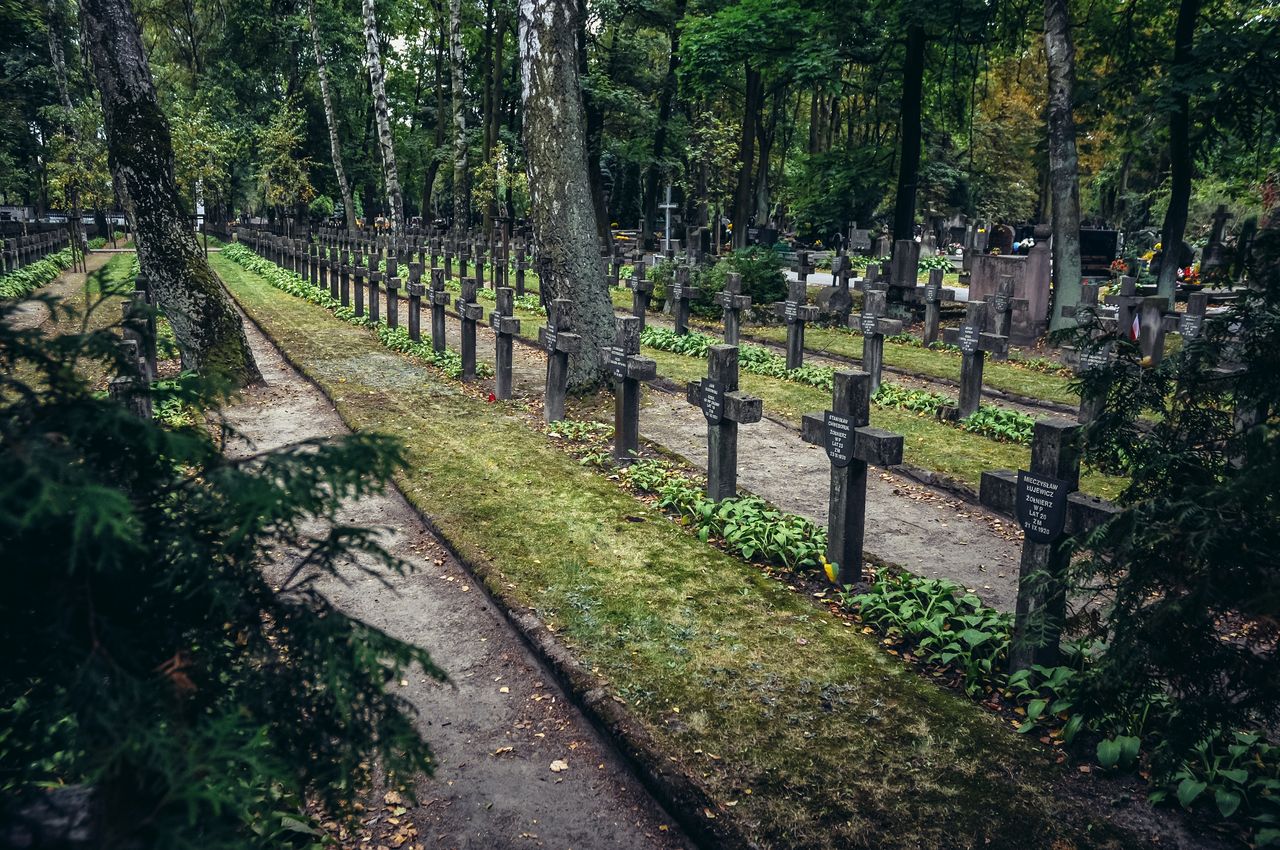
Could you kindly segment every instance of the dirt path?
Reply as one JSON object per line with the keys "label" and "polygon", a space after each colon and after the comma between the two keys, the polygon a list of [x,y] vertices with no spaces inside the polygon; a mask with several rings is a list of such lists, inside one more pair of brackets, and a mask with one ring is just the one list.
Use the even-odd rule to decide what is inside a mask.
{"label": "dirt path", "polygon": [[[53,296],[63,299],[74,294],[82,288],[88,275],[102,267],[113,258],[113,252],[91,252],[86,259],[87,272],[79,272],[65,271],[54,281],[36,290],[36,294]],[[49,310],[43,302],[29,299],[19,304],[9,321],[15,328],[25,330],[39,327],[45,324],[50,318]]]}
{"label": "dirt path", "polygon": [[[877,469],[869,477],[865,552],[926,577],[947,578],[964,586],[992,606],[1010,612],[1015,606],[1020,545],[1013,522],[934,489]],[[803,516],[824,527],[828,518],[830,464],[822,448],[804,443],[795,429],[767,419],[739,430],[739,487],[761,496],[786,511]],[[706,468],[706,424],[701,412],[679,396],[650,387],[644,387],[641,436],[681,456],[703,472]],[[540,400],[545,380],[545,358],[538,350],[517,343],[514,353],[513,380],[516,395]],[[478,328],[477,361],[494,364],[493,333],[483,324]],[[452,316],[446,324],[448,344],[455,349],[460,343],[460,323]],[[399,319],[407,324],[407,305],[401,305]]]}
{"label": "dirt path", "polygon": [[[365,846],[393,843],[411,824],[417,836],[403,846],[454,848],[687,848],[681,832],[639,784],[616,753],[571,703],[472,579],[426,528],[398,491],[348,504],[339,520],[343,522],[385,528],[383,545],[417,568],[407,577],[391,577],[392,589],[352,569],[345,574],[350,583],[325,578],[317,586],[352,616],[427,648],[452,681],[443,686],[417,675],[400,683],[402,694],[421,711],[420,727],[439,761],[434,778],[421,782],[418,805],[399,818],[380,796],[362,820],[372,837]],[[246,323],[250,344],[266,383],[248,392],[225,413],[249,442],[239,441],[228,450],[238,454],[283,445],[307,438],[344,434],[347,430],[329,401],[290,366],[252,324]],[[549,767],[561,759],[568,768],[554,773]],[[354,847],[363,836],[355,835],[346,843]],[[291,566],[284,562],[273,568],[283,573]]]}

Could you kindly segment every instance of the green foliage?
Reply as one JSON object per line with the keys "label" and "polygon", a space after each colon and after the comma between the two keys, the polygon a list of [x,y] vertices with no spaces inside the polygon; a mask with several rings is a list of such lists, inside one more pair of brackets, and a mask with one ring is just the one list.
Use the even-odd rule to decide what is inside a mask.
{"label": "green foliage", "polygon": [[889,163],[886,158],[870,155],[863,149],[839,148],[805,157],[796,182],[792,203],[798,233],[802,239],[810,241],[817,239],[828,240],[832,235],[842,233],[850,221],[869,221],[884,199],[889,185]]}
{"label": "green foliage", "polygon": [[333,216],[335,209],[335,203],[333,199],[327,195],[321,194],[313,198],[308,206],[308,213],[312,220],[326,220]]}
{"label": "green foliage", "polygon": [[0,277],[0,298],[4,300],[22,298],[39,288],[57,279],[61,272],[70,267],[72,261],[70,248],[65,248]]}
{"label": "green foliage", "polygon": [[304,117],[294,101],[286,100],[278,105],[268,124],[260,130],[257,140],[257,177],[263,201],[270,207],[291,208],[298,204],[307,204],[316,195],[308,176],[312,160],[299,152],[304,140],[303,127]]}
{"label": "green foliage", "polygon": [[820,569],[826,545],[826,531],[801,517],[783,513],[756,496],[742,496],[715,502],[707,498],[697,483],[681,475],[666,462],[642,459],[619,471],[623,482],[640,491],[657,495],[659,507],[672,512],[692,527],[703,541],[714,540],[745,560],[772,564],[799,571],[816,571]]}
{"label": "green foliage", "polygon": [[960,427],[964,430],[979,434],[998,441],[1017,443],[1027,445],[1031,443],[1035,419],[1029,415],[1015,410],[986,405],[980,405],[979,409],[960,421]]}
{"label": "green foliage", "polygon": [[955,269],[949,257],[942,254],[936,254],[934,255],[921,257],[918,262],[918,269],[925,272],[936,269],[946,272],[950,272]]}
{"label": "green foliage", "polygon": [[188,374],[156,388],[161,418],[141,421],[82,377],[122,369],[116,328],[57,337],[12,329],[8,305],[0,308],[0,633],[5,647],[5,675],[0,683],[0,781],[7,814],[60,788],[89,788],[103,804],[102,845],[183,848],[282,847],[312,842],[303,802],[314,799],[340,815],[374,762],[393,785],[410,782],[433,763],[407,703],[385,687],[405,675],[442,676],[425,652],[347,616],[311,585],[311,575],[333,574],[359,554],[362,568],[404,572],[407,566],[382,549],[372,531],[343,525],[336,515],[344,500],[379,492],[404,459],[398,442],[374,434],[311,440],[237,460],[225,456],[206,430],[171,417],[173,405],[216,406],[224,389]]}

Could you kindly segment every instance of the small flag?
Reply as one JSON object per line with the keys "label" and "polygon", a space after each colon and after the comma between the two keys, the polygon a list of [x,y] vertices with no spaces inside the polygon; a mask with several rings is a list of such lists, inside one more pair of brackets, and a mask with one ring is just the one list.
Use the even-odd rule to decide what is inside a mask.
{"label": "small flag", "polygon": [[1140,336],[1140,327],[1139,314],[1135,314],[1133,318],[1132,324],[1129,332],[1131,341],[1137,341]]}

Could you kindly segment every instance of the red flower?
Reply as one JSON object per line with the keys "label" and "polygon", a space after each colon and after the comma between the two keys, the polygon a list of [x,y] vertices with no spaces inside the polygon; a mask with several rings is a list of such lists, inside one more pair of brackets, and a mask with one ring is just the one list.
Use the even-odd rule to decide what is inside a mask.
{"label": "red flower", "polygon": [[496,400],[496,396],[493,392],[488,395],[488,401],[491,402],[495,402]]}

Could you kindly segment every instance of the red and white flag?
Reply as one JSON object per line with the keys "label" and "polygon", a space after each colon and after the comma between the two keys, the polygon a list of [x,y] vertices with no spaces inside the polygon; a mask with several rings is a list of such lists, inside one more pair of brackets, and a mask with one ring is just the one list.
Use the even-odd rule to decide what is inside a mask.
{"label": "red and white flag", "polygon": [[1129,330],[1130,338],[1131,341],[1137,341],[1140,336],[1140,327],[1139,314],[1135,313],[1133,319],[1132,324]]}

